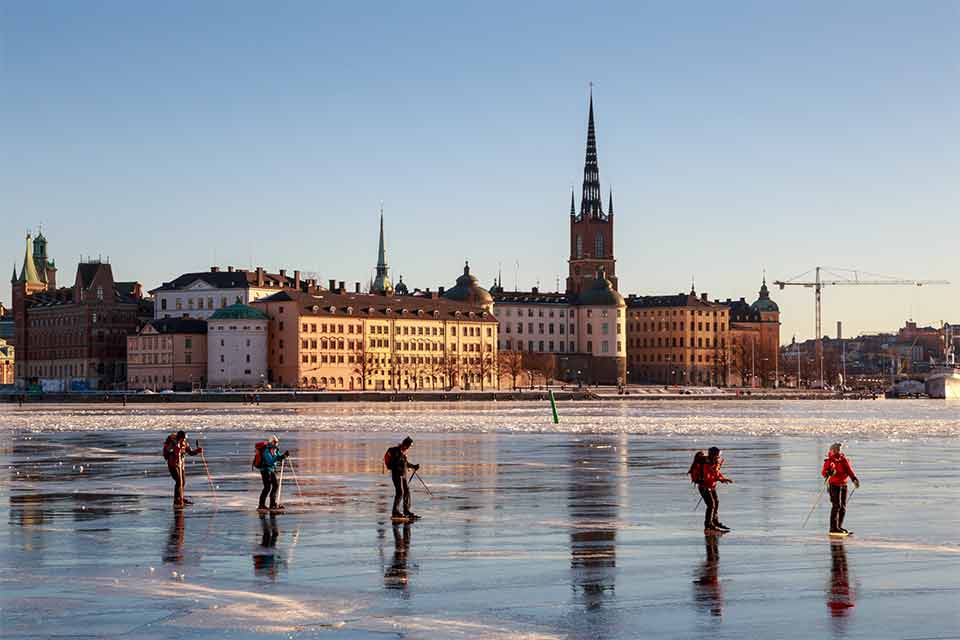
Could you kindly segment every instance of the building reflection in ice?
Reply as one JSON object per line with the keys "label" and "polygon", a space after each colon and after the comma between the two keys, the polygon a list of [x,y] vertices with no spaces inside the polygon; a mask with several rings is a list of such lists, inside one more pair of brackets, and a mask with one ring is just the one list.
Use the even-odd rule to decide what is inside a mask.
{"label": "building reflection in ice", "polygon": [[571,584],[577,602],[589,611],[601,608],[607,600],[614,597],[616,577],[616,547],[619,512],[626,461],[625,442],[599,436],[588,436],[569,445],[569,473],[568,512],[570,520]]}

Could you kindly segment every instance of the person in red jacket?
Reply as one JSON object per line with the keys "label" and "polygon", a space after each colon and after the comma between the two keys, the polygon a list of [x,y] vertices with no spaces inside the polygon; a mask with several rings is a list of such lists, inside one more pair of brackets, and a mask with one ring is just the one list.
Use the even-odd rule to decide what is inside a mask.
{"label": "person in red jacket", "polygon": [[728,531],[730,528],[718,521],[718,516],[719,501],[716,489],[717,483],[729,483],[734,482],[722,474],[721,467],[724,461],[720,454],[720,449],[712,446],[705,457],[701,451],[696,458],[690,471],[691,479],[698,485],[698,489],[706,508],[705,512],[704,527],[706,533]]}
{"label": "person in red jacket", "polygon": [[845,515],[847,498],[847,481],[851,479],[855,487],[859,489],[860,483],[848,458],[841,451],[842,443],[831,444],[828,455],[824,461],[822,469],[822,477],[827,479],[832,507],[830,517],[830,533],[836,533],[849,534],[850,532],[842,527]]}
{"label": "person in red jacket", "polygon": [[163,455],[167,462],[169,472],[175,483],[173,503],[175,508],[181,508],[193,502],[185,497],[185,470],[184,459],[186,455],[194,456],[203,452],[203,448],[199,446],[195,449],[191,449],[185,432],[181,430],[174,434],[169,435],[163,447]]}

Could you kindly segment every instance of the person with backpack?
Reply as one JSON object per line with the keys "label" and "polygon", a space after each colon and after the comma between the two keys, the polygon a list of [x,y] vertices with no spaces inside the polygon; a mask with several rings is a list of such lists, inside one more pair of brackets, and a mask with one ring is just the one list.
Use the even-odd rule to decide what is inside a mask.
{"label": "person with backpack", "polygon": [[[279,482],[276,470],[278,464],[289,457],[289,451],[285,451],[282,455],[279,451],[279,438],[274,434],[268,441],[257,443],[253,466],[260,471],[263,484],[263,488],[259,496],[258,511],[263,512],[269,511],[274,512],[285,509],[282,505],[277,504],[277,498],[279,490]],[[269,510],[266,504],[266,499],[269,494],[270,500]]]}
{"label": "person with backpack", "polygon": [[853,469],[849,459],[841,452],[842,444],[838,442],[831,445],[822,467],[821,474],[828,484],[831,503],[830,524],[830,534],[851,534],[843,526],[843,521],[845,516],[847,499],[847,481],[851,479],[856,489],[860,487],[860,482]]}
{"label": "person with backpack", "polygon": [[724,460],[720,455],[721,451],[718,447],[710,447],[706,456],[702,451],[698,451],[688,472],[692,482],[698,486],[698,490],[705,504],[704,531],[708,533],[725,532],[731,529],[720,522],[718,518],[719,499],[716,489],[717,483],[732,483],[733,481],[722,474],[721,470]]}
{"label": "person with backpack", "polygon": [[173,503],[175,508],[180,508],[194,503],[185,497],[185,455],[195,456],[203,453],[203,448],[199,446],[195,449],[190,448],[185,431],[181,430],[173,434],[168,435],[163,448],[163,456],[167,463],[169,472],[175,483]]}
{"label": "person with backpack", "polygon": [[[392,509],[392,518],[401,519],[415,519],[419,517],[411,511],[411,495],[406,474],[408,469],[419,470],[420,464],[411,464],[407,458],[406,453],[413,444],[413,440],[408,436],[399,445],[389,448],[384,455],[384,464],[391,473],[392,480],[395,490],[395,496]],[[402,500],[403,512],[399,511]]]}

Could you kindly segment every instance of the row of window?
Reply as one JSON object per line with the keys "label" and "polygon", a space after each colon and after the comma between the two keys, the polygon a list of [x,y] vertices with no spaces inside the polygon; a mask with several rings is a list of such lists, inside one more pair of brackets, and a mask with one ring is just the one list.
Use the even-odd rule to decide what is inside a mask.
{"label": "row of window", "polygon": [[[648,362],[685,362],[684,355],[675,353],[669,354],[663,354],[659,353],[654,356],[653,354],[641,354],[639,358],[634,357],[631,361]],[[690,353],[689,360],[690,363],[699,362],[701,363],[706,362],[720,361],[720,358],[714,358],[710,353],[704,354],[696,354]]]}
{"label": "row of window", "polygon": [[693,349],[696,343],[696,348],[709,348],[714,347],[725,348],[725,338],[714,340],[712,346],[710,337],[697,337],[695,344],[692,337],[688,345],[685,344],[685,340],[682,335],[679,339],[676,337],[668,338],[659,337],[655,340],[652,338],[636,338],[628,341],[628,345],[632,348],[639,348],[676,347],[683,348],[687,346]]}
{"label": "row of window", "polygon": [[[186,307],[184,307],[183,298],[177,297],[175,300],[175,309],[182,310],[185,308],[191,310],[195,309],[202,310],[206,309],[209,310],[214,310],[214,297],[199,297],[195,299],[192,297],[187,298]],[[168,306],[168,297],[160,297],[160,310],[167,310]],[[228,296],[220,296],[220,308],[224,308],[228,306]],[[242,296],[238,295],[235,298],[235,304],[243,304]]]}
{"label": "row of window", "polygon": [[685,316],[688,312],[690,317],[705,316],[722,317],[726,317],[726,311],[722,310],[705,311],[703,310],[690,310],[666,309],[656,309],[654,310],[634,311],[632,314],[633,318],[638,319],[642,317],[679,316]]}
{"label": "row of window", "polygon": [[[554,341],[536,341],[526,341],[526,351],[531,352],[560,353],[565,353],[566,342],[561,341],[556,343],[556,350]],[[600,341],[600,352],[605,354],[610,352],[610,341]],[[514,342],[508,337],[504,342],[504,350],[509,351],[514,350]],[[515,344],[517,351],[524,351],[524,340],[517,340]],[[593,342],[588,340],[586,343],[586,353],[593,353]],[[576,353],[575,342],[569,341],[569,353]],[[619,353],[622,349],[622,342],[617,341],[616,344],[616,352]]]}
{"label": "row of window", "polygon": [[[640,331],[644,332],[663,331],[686,331],[686,326],[683,321],[677,322],[678,321],[667,322],[661,321],[659,322],[628,323],[628,330],[631,332]],[[725,322],[697,322],[695,326],[692,320],[689,324],[689,330],[693,332],[696,325],[696,331],[704,331],[722,332],[727,330]]]}

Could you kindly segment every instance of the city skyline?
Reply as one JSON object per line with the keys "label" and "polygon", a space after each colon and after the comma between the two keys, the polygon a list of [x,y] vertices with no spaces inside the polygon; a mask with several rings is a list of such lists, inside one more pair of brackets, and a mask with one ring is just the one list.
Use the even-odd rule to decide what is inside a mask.
{"label": "city skyline", "polygon": [[[392,277],[414,287],[451,286],[465,258],[486,287],[502,268],[506,288],[513,288],[519,255],[519,288],[563,289],[570,186],[579,185],[589,81],[594,81],[602,190],[613,187],[617,208],[618,277],[623,294],[668,295],[695,288],[720,299],[756,296],[764,267],[772,284],[821,264],[906,277],[957,280],[951,240],[957,236],[955,179],[960,157],[943,132],[955,129],[959,93],[948,81],[959,54],[948,43],[951,8],[924,5],[921,12],[871,6],[875,21],[862,23],[855,7],[821,10],[745,8],[731,17],[710,9],[683,27],[666,9],[610,9],[601,47],[569,47],[577,12],[560,6],[553,18],[559,37],[538,53],[550,29],[534,30],[531,43],[508,42],[488,59],[480,38],[491,18],[439,11],[428,23],[454,25],[434,49],[415,43],[421,24],[403,39],[379,22],[361,25],[361,16],[287,7],[269,16],[233,13],[231,27],[207,42],[204,31],[219,16],[213,8],[191,8],[190,30],[182,24],[184,7],[143,9],[108,4],[87,15],[41,5],[4,9],[3,101],[0,185],[12,213],[2,254],[13,265],[21,260],[25,228],[42,222],[57,266],[70,275],[78,255],[110,255],[117,271],[152,288],[185,272],[205,270],[211,265],[303,269],[331,279],[368,282],[375,266],[379,202],[383,199]],[[958,322],[960,305],[951,287],[829,291],[823,296],[826,333],[841,319],[846,335],[893,329],[910,317],[922,323]],[[782,312],[781,341],[813,337],[813,293],[772,288]],[[336,48],[363,28],[384,37],[377,52]],[[341,20],[342,31],[320,46],[307,37],[320,19]],[[923,30],[925,38],[909,50],[886,51],[880,46],[908,30]],[[626,26],[609,17],[651,18],[635,27],[650,40],[626,42]],[[446,61],[432,55],[446,40],[473,33]],[[716,58],[689,40],[713,27]],[[793,28],[780,42],[756,29],[771,24]],[[255,52],[244,47],[245,35],[269,33]],[[352,62],[348,73],[329,62],[338,50]],[[522,7],[517,21],[523,25],[536,11]],[[0,299],[9,304],[9,284],[4,277]],[[642,62],[651,53],[664,67]],[[773,61],[751,61],[761,51]]]}

